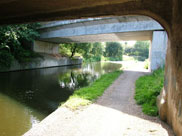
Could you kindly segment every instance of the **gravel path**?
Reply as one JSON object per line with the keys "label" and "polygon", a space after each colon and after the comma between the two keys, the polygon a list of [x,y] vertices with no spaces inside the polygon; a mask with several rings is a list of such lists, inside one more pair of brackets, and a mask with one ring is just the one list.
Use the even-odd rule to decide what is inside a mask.
{"label": "gravel path", "polygon": [[62,107],[57,110],[28,132],[24,136],[172,136],[174,135],[171,129],[168,125],[161,121],[156,117],[150,117],[143,114],[141,110],[140,106],[136,105],[134,98],[133,100],[134,94],[134,84],[136,79],[140,76],[145,74],[145,73],[134,71],[125,71],[105,92],[103,96],[98,99],[96,103],[90,105],[80,110],[74,112],[64,107]]}

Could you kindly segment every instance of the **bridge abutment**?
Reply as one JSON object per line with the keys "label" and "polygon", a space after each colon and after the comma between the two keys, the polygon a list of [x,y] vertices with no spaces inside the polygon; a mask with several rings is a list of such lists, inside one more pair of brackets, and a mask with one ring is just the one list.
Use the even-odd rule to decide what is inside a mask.
{"label": "bridge abutment", "polygon": [[37,52],[38,53],[54,54],[59,54],[59,44],[57,44],[49,42],[38,41],[34,41],[33,47],[33,51]]}
{"label": "bridge abutment", "polygon": [[149,58],[150,62],[150,71],[153,71],[159,68],[159,67],[163,67],[165,64],[166,53],[167,47],[167,43],[168,37],[166,32],[164,31],[153,31],[153,35],[151,43],[150,52]]}

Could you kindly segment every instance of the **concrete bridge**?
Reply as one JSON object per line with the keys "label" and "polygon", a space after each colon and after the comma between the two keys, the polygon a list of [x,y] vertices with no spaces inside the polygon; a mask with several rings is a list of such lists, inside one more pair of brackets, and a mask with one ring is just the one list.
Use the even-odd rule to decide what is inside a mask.
{"label": "concrete bridge", "polygon": [[83,19],[63,21],[58,21],[43,23],[42,27],[39,29],[40,33],[40,41],[36,41],[34,45],[34,51],[38,52],[51,53],[58,53],[59,46],[57,46],[61,43],[67,43],[74,42],[78,43],[91,42],[105,42],[116,41],[139,40],[151,40],[150,57],[150,69],[153,70],[157,69],[159,67],[164,65],[166,53],[167,43],[167,35],[163,28],[159,23],[148,17],[144,16],[122,16],[124,17],[119,16],[119,17],[92,18],[87,19]]}
{"label": "concrete bridge", "polygon": [[180,0],[111,0],[86,0],[71,0],[67,1],[63,0],[56,0],[52,1],[48,0],[27,0],[29,1],[21,0],[0,0],[0,24],[26,23],[26,22],[62,20],[71,19],[76,19],[94,17],[100,17],[131,15],[144,15],[152,17],[156,20],[164,27],[167,32],[169,37],[167,50],[165,70],[165,81],[164,88],[161,93],[161,96],[158,103],[159,109],[160,118],[170,124],[174,130],[175,134],[178,136],[182,136],[182,71],[182,16],[182,7],[181,9],[182,1]]}

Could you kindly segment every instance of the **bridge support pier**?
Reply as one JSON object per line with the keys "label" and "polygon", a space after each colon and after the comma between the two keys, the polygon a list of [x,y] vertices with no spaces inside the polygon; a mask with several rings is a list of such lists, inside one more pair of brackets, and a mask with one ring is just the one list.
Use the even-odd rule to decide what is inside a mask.
{"label": "bridge support pier", "polygon": [[159,67],[163,67],[165,63],[166,53],[167,47],[167,43],[168,37],[166,32],[164,31],[153,31],[152,43],[150,49],[150,56],[149,54],[150,58],[149,56],[150,62],[150,71],[153,71],[159,68]]}
{"label": "bridge support pier", "polygon": [[34,41],[33,47],[33,51],[40,53],[53,54],[59,54],[59,44],[52,43],[48,42],[38,41]]}

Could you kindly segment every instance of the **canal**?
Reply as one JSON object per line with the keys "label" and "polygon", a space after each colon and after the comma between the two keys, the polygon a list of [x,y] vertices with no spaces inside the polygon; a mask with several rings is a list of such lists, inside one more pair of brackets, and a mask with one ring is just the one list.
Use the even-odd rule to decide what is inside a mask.
{"label": "canal", "polygon": [[58,67],[41,69],[25,71],[4,73],[0,73],[0,136],[20,136],[27,131],[36,124],[38,123],[52,112],[57,109],[61,102],[65,102],[74,91],[75,90],[82,87],[87,86],[102,75],[102,74],[116,70],[121,69],[121,64],[119,64],[108,62],[96,62],[92,63],[84,64],[82,66],[78,65],[72,66]]}

